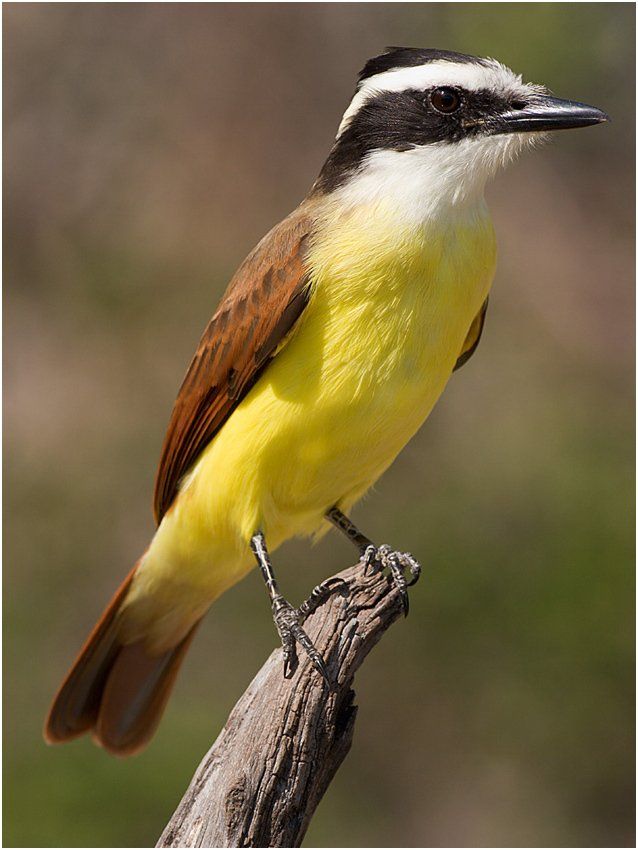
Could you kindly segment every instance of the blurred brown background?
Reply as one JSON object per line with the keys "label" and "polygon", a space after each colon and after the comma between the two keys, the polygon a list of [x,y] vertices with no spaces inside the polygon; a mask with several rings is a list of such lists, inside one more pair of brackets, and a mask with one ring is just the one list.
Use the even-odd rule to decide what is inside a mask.
{"label": "blurred brown background", "polygon": [[[302,198],[320,168],[364,60],[389,44],[433,46],[496,57],[560,95],[596,104],[612,114],[613,124],[560,136],[501,176],[488,192],[500,244],[500,261],[485,334],[476,358],[453,378],[434,415],[355,515],[364,530],[420,555],[426,574],[413,591],[411,617],[391,630],[356,682],[360,711],[354,747],[314,817],[306,846],[633,846],[633,468],[634,4],[4,4],[5,236],[5,846],[152,846],[232,705],[276,642],[266,596],[255,572],[218,602],[200,632],[156,739],[142,756],[120,763],[83,740],[63,748],[46,749],[39,732],[49,700],[87,631],[153,532],[150,499],[160,444],[176,391],[195,344],[231,273],[255,242]],[[331,535],[315,548],[296,542],[280,552],[281,581],[291,599],[300,600],[318,580],[353,560],[348,544]]]}

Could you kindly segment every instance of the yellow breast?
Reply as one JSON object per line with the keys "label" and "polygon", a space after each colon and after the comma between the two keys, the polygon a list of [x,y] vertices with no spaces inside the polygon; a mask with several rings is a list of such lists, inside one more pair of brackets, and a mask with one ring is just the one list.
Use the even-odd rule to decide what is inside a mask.
{"label": "yellow breast", "polygon": [[298,363],[313,363],[314,376],[306,371],[300,386],[314,409],[318,428],[304,427],[300,451],[303,456],[322,465],[323,474],[341,485],[340,502],[347,508],[377,479],[424,421],[448,381],[470,325],[487,296],[494,272],[496,253],[493,229],[484,204],[461,215],[426,227],[402,224],[376,205],[373,211],[362,208],[330,218],[319,232],[310,255],[315,290],[306,316],[273,372],[272,382],[286,381]]}

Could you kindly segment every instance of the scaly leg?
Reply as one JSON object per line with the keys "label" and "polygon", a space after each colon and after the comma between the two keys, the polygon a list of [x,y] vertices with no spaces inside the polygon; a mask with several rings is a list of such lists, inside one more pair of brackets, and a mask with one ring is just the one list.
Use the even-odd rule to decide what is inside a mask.
{"label": "scaly leg", "polygon": [[330,687],[330,682],[324,660],[303,628],[303,624],[308,616],[312,613],[335,592],[343,589],[347,584],[341,579],[330,578],[314,588],[308,599],[295,609],[279,592],[263,532],[257,532],[251,539],[251,548],[257,560],[271,600],[273,618],[282,643],[284,662],[284,678],[291,678],[298,666],[296,643],[300,644],[307,653],[313,664]]}
{"label": "scaly leg", "polygon": [[[326,518],[358,547],[362,563],[366,571],[371,568],[375,571],[389,569],[394,583],[401,596],[405,617],[409,611],[409,600],[407,588],[415,584],[421,574],[421,565],[411,554],[397,551],[385,544],[377,547],[364,535],[357,528],[338,508],[334,507],[326,513]],[[404,570],[410,571],[411,578],[409,582],[405,579]]]}

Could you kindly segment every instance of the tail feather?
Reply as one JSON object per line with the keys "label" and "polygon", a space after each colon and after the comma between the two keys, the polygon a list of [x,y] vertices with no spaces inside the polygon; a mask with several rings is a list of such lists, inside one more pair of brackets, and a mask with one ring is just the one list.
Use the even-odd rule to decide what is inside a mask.
{"label": "tail feather", "polygon": [[171,692],[179,669],[199,623],[196,623],[178,645],[158,656],[150,656],[141,642],[134,643],[121,648],[110,670],[102,695],[97,722],[93,730],[93,739],[108,751],[121,756],[131,755],[145,747],[152,737],[158,725]]}
{"label": "tail feather", "polygon": [[135,572],[135,567],[119,588],[86,642],[53,701],[44,728],[45,741],[52,744],[67,741],[91,731],[95,741],[111,753],[124,756],[139,751],[149,742],[160,720],[182,661],[197,628],[197,622],[177,645],[158,655],[151,654],[141,641],[125,645],[120,639],[117,615],[129,589]]}

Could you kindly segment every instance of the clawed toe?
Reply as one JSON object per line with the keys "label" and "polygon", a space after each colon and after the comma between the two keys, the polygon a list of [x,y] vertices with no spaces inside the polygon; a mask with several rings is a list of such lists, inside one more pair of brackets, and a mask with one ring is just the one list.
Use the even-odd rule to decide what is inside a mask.
{"label": "clawed toe", "polygon": [[348,594],[349,584],[344,579],[337,577],[331,577],[315,587],[308,598],[299,607],[298,611],[302,622],[319,607],[331,596],[336,593],[340,593],[344,596]]}
{"label": "clawed toe", "polygon": [[361,557],[361,562],[364,568],[364,573],[366,576],[382,570],[386,567],[385,558],[390,550],[390,547],[386,545],[379,547],[369,544]]}
{"label": "clawed toe", "polygon": [[[364,551],[361,560],[366,575],[386,569],[390,571],[391,578],[400,595],[405,617],[409,612],[409,600],[407,589],[418,581],[421,573],[421,565],[410,553],[393,550],[389,545],[384,544],[378,547],[370,544]],[[404,574],[407,570],[412,578],[408,582]]]}
{"label": "clawed toe", "polygon": [[333,594],[339,592],[345,595],[348,588],[347,582],[338,578],[331,578],[314,588],[309,598],[296,609],[281,596],[277,596],[272,602],[273,617],[282,642],[284,665],[284,678],[292,678],[298,667],[297,643],[303,648],[316,669],[328,685],[333,687],[323,658],[304,629],[303,624],[306,618]]}

